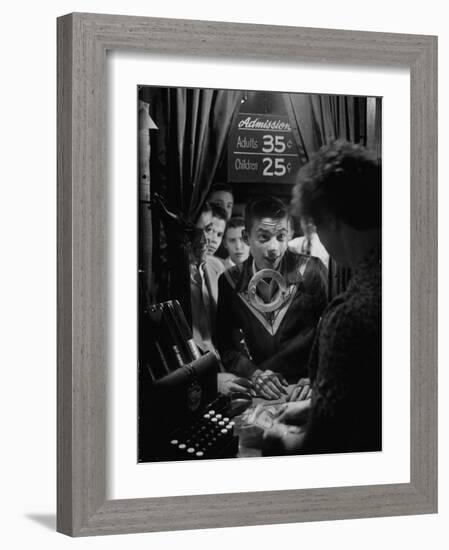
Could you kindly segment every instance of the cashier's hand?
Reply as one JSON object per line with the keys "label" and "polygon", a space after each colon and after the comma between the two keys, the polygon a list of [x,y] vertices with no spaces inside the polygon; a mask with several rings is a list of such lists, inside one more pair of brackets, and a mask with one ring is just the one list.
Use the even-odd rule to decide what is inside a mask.
{"label": "cashier's hand", "polygon": [[277,423],[288,425],[303,426],[307,422],[309,414],[311,407],[311,399],[299,401],[286,403],[280,410],[278,415],[276,419]]}
{"label": "cashier's hand", "polygon": [[286,454],[293,454],[299,452],[303,445],[305,434],[305,425],[307,421],[311,405],[311,399],[286,403],[280,410],[271,428],[264,431],[263,438],[263,447],[265,451]]}
{"label": "cashier's hand", "polygon": [[273,452],[277,454],[294,454],[300,451],[303,445],[305,434],[305,430],[299,427],[276,422],[272,427],[264,431],[262,444],[264,451]]}
{"label": "cashier's hand", "polygon": [[262,396],[263,398],[273,400],[278,399],[287,394],[286,388],[289,385],[283,376],[270,370],[260,371],[262,370],[256,370],[251,379],[256,394]]}

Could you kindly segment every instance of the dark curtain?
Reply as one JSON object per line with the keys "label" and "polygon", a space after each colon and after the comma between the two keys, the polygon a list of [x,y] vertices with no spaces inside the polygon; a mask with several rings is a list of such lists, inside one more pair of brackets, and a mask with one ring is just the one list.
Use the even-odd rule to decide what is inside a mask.
{"label": "dark curtain", "polygon": [[[342,139],[368,147],[380,156],[381,152],[381,98],[374,98],[310,94],[284,94],[284,101],[291,120],[295,120],[296,126],[294,133],[300,154],[307,162],[311,155],[325,145],[336,139]],[[329,269],[329,300],[345,289],[350,277],[350,271],[337,265],[334,260],[330,258]]]}
{"label": "dark curtain", "polygon": [[211,186],[226,144],[232,118],[241,98],[241,92],[220,90],[184,89],[168,89],[166,99],[168,107],[167,118],[169,131],[167,147],[167,161],[170,172],[170,195],[167,203],[169,207],[180,211],[190,221],[195,221]]}
{"label": "dark curtain", "polygon": [[158,184],[155,189],[163,198],[167,210],[179,217],[181,224],[172,224],[160,213],[167,244],[168,267],[167,298],[179,299],[188,319],[190,315],[189,246],[183,227],[183,223],[194,223],[213,182],[220,161],[225,148],[232,118],[240,103],[241,92],[233,91],[175,88],[158,89],[159,97],[155,98],[155,119],[162,132],[158,133],[155,168],[156,168]]}

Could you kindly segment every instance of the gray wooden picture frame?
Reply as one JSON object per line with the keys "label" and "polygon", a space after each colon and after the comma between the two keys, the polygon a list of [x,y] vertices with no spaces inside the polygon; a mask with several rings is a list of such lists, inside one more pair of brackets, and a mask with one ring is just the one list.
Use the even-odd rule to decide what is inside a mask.
{"label": "gray wooden picture frame", "polygon": [[[429,36],[286,27],[75,13],[58,18],[58,398],[58,439],[57,530],[75,536],[236,526],[428,513],[437,512],[437,37]],[[411,474],[409,483],[347,487],[118,500],[106,500],[106,382],[108,362],[107,347],[107,245],[106,112],[106,54],[107,50],[134,50],[139,52],[254,59],[380,65],[409,68],[411,76],[411,267]]]}

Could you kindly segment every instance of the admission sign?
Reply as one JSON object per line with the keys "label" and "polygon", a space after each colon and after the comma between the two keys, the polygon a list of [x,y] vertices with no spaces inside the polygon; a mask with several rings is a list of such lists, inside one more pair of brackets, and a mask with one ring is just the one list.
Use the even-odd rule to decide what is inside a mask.
{"label": "admission sign", "polygon": [[228,143],[228,178],[230,182],[256,182],[279,183],[294,183],[300,166],[300,160],[292,128],[288,117],[283,115],[252,114],[239,113],[234,120]]}

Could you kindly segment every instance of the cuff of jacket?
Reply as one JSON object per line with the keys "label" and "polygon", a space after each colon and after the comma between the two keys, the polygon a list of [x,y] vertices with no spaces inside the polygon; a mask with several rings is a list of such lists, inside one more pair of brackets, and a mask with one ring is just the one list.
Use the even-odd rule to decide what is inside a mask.
{"label": "cuff of jacket", "polygon": [[228,351],[222,354],[222,362],[227,372],[231,372],[239,376],[250,378],[257,369],[257,366],[255,365],[243,354],[234,350]]}

